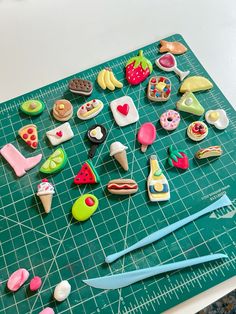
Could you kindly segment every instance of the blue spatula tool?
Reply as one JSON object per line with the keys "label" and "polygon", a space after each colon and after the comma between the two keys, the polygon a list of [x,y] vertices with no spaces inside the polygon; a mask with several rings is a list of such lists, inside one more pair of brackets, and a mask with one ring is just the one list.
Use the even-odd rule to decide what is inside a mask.
{"label": "blue spatula tool", "polygon": [[156,266],[124,273],[116,274],[116,275],[100,277],[86,280],[83,280],[84,283],[95,288],[106,289],[116,289],[120,288],[125,287],[139,281],[162,273],[179,269],[195,265],[202,263],[211,261],[223,258],[227,258],[228,256],[224,254],[213,254],[195,258],[169,264]]}
{"label": "blue spatula tool", "polygon": [[132,251],[147,245],[156,241],[160,239],[174,231],[200,217],[215,210],[232,204],[230,200],[225,193],[222,197],[210,205],[198,212],[174,223],[164,228],[153,233],[139,241],[133,245],[121,251],[108,256],[104,259],[106,263],[111,263],[120,257]]}

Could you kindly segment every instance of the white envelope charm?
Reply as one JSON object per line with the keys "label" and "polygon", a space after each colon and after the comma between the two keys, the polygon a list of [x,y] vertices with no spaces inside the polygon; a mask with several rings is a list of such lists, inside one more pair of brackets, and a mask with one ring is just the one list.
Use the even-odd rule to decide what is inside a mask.
{"label": "white envelope charm", "polygon": [[54,146],[58,145],[74,137],[74,134],[68,121],[55,128],[54,129],[47,132],[46,133],[47,136],[51,144]]}

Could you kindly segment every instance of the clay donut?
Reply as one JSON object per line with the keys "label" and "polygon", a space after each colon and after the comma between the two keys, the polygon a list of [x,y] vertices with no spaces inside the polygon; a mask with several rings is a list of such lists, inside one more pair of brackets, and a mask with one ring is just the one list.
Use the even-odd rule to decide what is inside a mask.
{"label": "clay donut", "polygon": [[160,119],[160,123],[163,128],[168,131],[175,130],[178,126],[180,122],[180,116],[178,112],[173,110],[168,110],[161,115]]}

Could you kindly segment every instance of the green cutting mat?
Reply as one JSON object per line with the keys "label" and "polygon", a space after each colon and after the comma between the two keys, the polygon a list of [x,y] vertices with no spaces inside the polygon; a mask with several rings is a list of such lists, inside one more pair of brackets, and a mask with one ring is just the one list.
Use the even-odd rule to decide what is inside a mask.
{"label": "green cutting mat", "polygon": [[[195,119],[193,115],[182,114],[181,124],[175,132],[169,133],[161,129],[158,120],[161,113],[168,109],[174,109],[178,98],[179,81],[175,73],[163,73],[154,65],[153,75],[165,75],[172,80],[172,96],[167,103],[159,104],[150,102],[146,96],[147,80],[140,85],[133,87],[128,86],[124,78],[124,65],[130,57],[136,55],[138,50],[80,73],[79,77],[86,78],[95,82],[97,74],[104,66],[111,66],[117,76],[124,84],[124,88],[113,92],[101,90],[96,83],[91,98],[101,99],[105,105],[104,110],[94,119],[87,121],[81,121],[74,116],[70,121],[75,137],[62,145],[69,157],[69,162],[63,171],[48,178],[55,186],[56,192],[53,202],[53,210],[49,215],[44,214],[39,200],[35,195],[37,185],[43,176],[39,172],[40,164],[21,178],[16,178],[5,160],[0,160],[1,212],[1,256],[0,260],[1,300],[1,313],[37,313],[47,306],[52,306],[57,313],[159,313],[231,277],[236,274],[236,265],[235,244],[236,240],[235,207],[225,208],[209,216],[205,216],[155,243],[130,254],[110,265],[104,265],[104,256],[123,249],[151,233],[191,214],[203,208],[226,192],[235,203],[236,195],[235,172],[235,132],[236,118],[234,110],[216,85],[211,91],[196,94],[204,108],[224,108],[230,119],[230,126],[224,131],[218,131],[209,125],[209,136],[200,143],[190,141],[186,136],[186,127]],[[55,100],[65,98],[73,102],[75,114],[78,108],[88,98],[73,95],[66,89],[70,77],[60,81],[4,103],[0,106],[0,148],[7,143],[13,143],[26,157],[42,152],[44,161],[55,148],[50,147],[45,137],[45,132],[59,125],[49,114]],[[154,277],[120,290],[106,291],[90,288],[82,283],[82,279],[118,273],[218,252],[229,254],[228,260],[214,262]],[[86,158],[90,144],[86,138],[86,131],[93,123],[103,123],[108,131],[108,137],[105,143],[98,148],[94,161],[97,170],[101,177],[101,184],[94,186],[73,186],[73,178]],[[148,198],[146,188],[146,181],[149,171],[149,156],[157,153],[160,163],[169,181],[171,190],[171,201],[163,203],[151,203]],[[132,96],[140,115],[140,119],[136,124],[122,128],[116,126],[109,108],[110,101],[124,95]],[[100,204],[98,209],[91,219],[83,223],[75,223],[71,218],[71,208],[74,201],[84,192],[92,192],[99,198]],[[26,284],[17,292],[13,294],[7,291],[6,283],[8,276],[21,266],[29,270],[31,279],[34,275],[42,276],[43,284],[39,292],[34,294],[30,293]],[[139,183],[139,192],[131,197],[119,197],[110,195],[105,191],[108,180],[120,177],[131,177]],[[190,158],[190,169],[185,172],[170,168],[166,163],[167,147],[172,144],[185,149]],[[140,147],[135,138],[140,125],[149,120],[157,126],[157,139],[144,155],[140,151]],[[35,153],[29,150],[21,140],[17,138],[17,131],[21,126],[33,122],[39,129],[40,146]],[[109,145],[116,140],[128,146],[128,157],[130,171],[125,174],[109,156]],[[40,117],[30,118],[18,112],[18,105],[29,98],[41,99],[47,104],[47,108]],[[192,75],[209,76],[190,49],[185,54],[177,57],[178,66],[182,70],[190,70]],[[218,159],[198,161],[192,157],[199,148],[221,144],[225,154]],[[52,299],[53,287],[62,280],[68,280],[72,287],[72,292],[67,301],[57,305]],[[157,56],[157,42],[143,48],[145,55],[154,63]],[[180,35],[174,35],[167,40],[178,40],[186,44]]]}

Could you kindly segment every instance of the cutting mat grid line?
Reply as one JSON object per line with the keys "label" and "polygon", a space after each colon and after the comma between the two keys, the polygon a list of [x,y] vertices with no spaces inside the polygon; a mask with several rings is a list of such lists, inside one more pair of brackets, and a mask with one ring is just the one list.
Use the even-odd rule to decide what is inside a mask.
{"label": "cutting mat grid line", "polygon": [[[75,117],[70,120],[75,136],[72,140],[61,145],[67,152],[69,160],[64,170],[48,179],[55,185],[54,210],[48,215],[44,215],[39,199],[34,195],[37,184],[43,176],[37,172],[40,167],[35,167],[22,178],[16,179],[5,160],[0,160],[1,208],[1,252],[0,261],[3,266],[1,277],[0,313],[37,313],[44,307],[52,305],[58,313],[141,313],[160,312],[220,282],[229,278],[235,274],[235,258],[236,226],[235,217],[228,219],[217,219],[204,217],[161,240],[121,259],[111,265],[104,266],[104,256],[122,249],[154,231],[185,217],[199,210],[226,191],[232,199],[236,199],[235,190],[235,129],[236,121],[235,112],[216,85],[211,91],[196,94],[205,109],[220,108],[225,109],[230,118],[231,123],[227,130],[220,132],[209,125],[209,136],[201,143],[191,142],[186,136],[186,127],[197,118],[192,115],[185,114],[178,129],[173,132],[164,132],[158,122],[160,114],[169,109],[174,109],[178,98],[179,81],[174,73],[161,73],[154,64],[153,75],[165,75],[172,81],[172,96],[168,102],[160,105],[150,102],[146,96],[147,81],[136,87],[129,87],[124,78],[124,66],[126,61],[138,51],[104,63],[113,68],[115,74],[124,84],[123,89],[112,92],[102,91],[95,83],[92,98],[102,99],[105,109],[91,121],[81,122]],[[66,89],[70,77],[2,104],[0,108],[1,146],[9,142],[13,143],[26,157],[41,151],[44,161],[53,150],[45,139],[45,132],[60,124],[51,117],[51,109],[56,99],[65,98],[72,102],[75,112],[81,104],[87,101],[86,97],[73,95]],[[118,291],[103,291],[94,289],[84,285],[82,279],[117,273],[217,252],[225,253],[230,256],[230,260],[213,262],[149,279]],[[95,186],[76,187],[72,184],[74,176],[87,158],[87,154],[90,144],[86,137],[86,130],[94,123],[104,124],[109,132],[106,142],[98,148],[94,162],[100,175],[102,184]],[[149,201],[146,190],[146,181],[149,171],[149,156],[156,153],[169,182],[171,190],[171,202],[153,204]],[[116,127],[108,104],[114,99],[125,95],[132,97],[139,111],[140,119],[136,124],[123,128]],[[39,294],[29,294],[26,286],[13,295],[4,288],[8,276],[19,267],[26,267],[32,275],[40,275],[44,282]],[[71,206],[78,196],[86,192],[94,193],[100,200],[99,208],[90,220],[80,225],[71,220]],[[111,179],[131,176],[139,183],[139,191],[134,196],[125,198],[111,196],[106,192],[105,185]],[[17,129],[28,123],[34,123],[38,126],[40,143],[36,152],[30,152],[16,136]],[[140,151],[140,146],[136,141],[136,134],[141,124],[148,121],[153,122],[157,128],[157,140],[144,155]],[[190,169],[185,172],[172,168],[166,163],[167,149],[170,145],[183,148],[190,157]],[[128,156],[130,171],[126,173],[109,157],[109,146],[115,139],[128,146]],[[47,105],[47,109],[40,117],[28,118],[18,112],[18,104],[30,98],[42,99]],[[199,74],[210,78],[190,49],[187,53],[177,57],[178,67],[183,70],[189,69],[192,75]],[[69,280],[72,286],[72,293],[67,301],[56,305],[51,296],[54,286],[63,279]],[[197,149],[213,145],[221,145],[225,153],[220,159],[199,161],[193,157]],[[100,65],[82,72],[79,76],[94,81],[98,73],[105,65]],[[153,63],[157,57],[158,42],[143,48],[145,54]],[[174,35],[167,40],[177,40],[186,44],[181,35]],[[231,205],[224,213],[235,208]]]}

